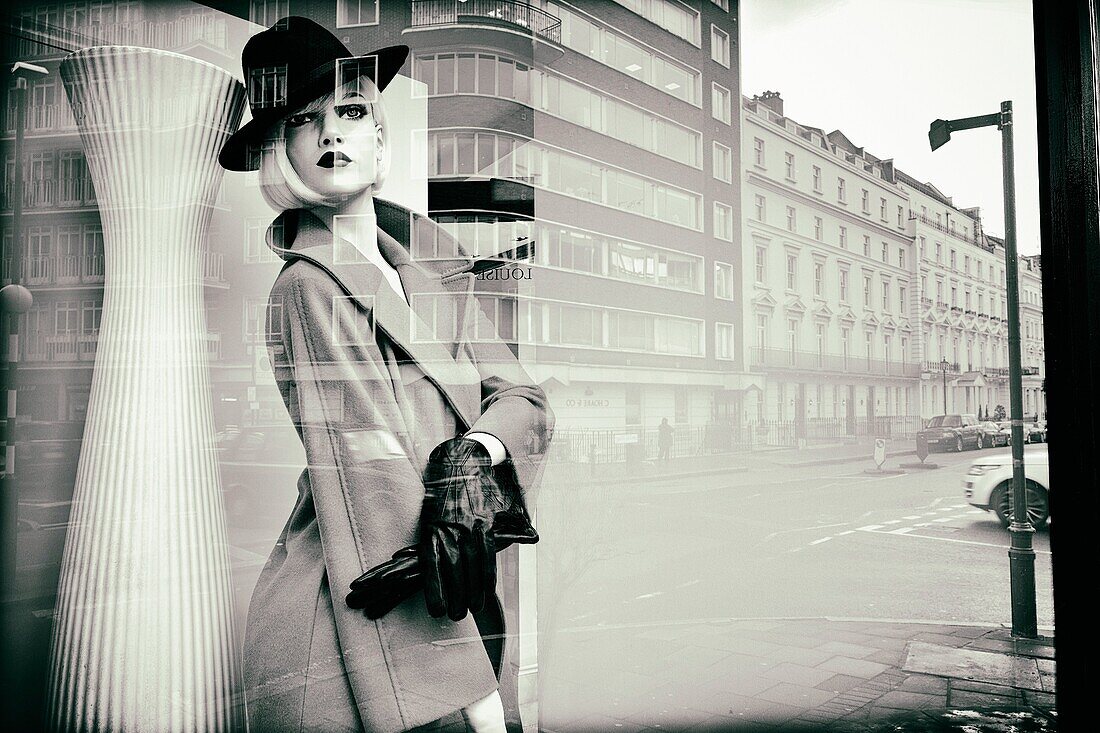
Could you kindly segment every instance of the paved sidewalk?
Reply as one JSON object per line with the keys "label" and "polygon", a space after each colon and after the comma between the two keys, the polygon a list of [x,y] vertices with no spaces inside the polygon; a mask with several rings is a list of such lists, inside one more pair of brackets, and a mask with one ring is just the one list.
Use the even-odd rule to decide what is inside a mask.
{"label": "paved sidewalk", "polygon": [[1014,640],[1008,629],[948,624],[812,618],[709,621],[633,627],[593,627],[561,631],[560,655],[539,672],[553,676],[554,697],[540,701],[543,733],[691,731],[835,733],[960,731],[965,733],[1055,731],[1053,637],[1042,637],[1035,641]]}

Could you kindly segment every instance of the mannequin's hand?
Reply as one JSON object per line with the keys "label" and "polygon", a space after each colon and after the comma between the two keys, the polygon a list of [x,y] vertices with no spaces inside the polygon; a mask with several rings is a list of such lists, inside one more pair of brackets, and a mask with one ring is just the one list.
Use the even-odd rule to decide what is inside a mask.
{"label": "mannequin's hand", "polygon": [[461,620],[469,612],[479,612],[484,607],[486,596],[495,592],[496,576],[495,547],[490,533],[496,513],[507,507],[493,470],[491,458],[485,446],[474,440],[458,437],[443,442],[432,451],[424,475],[425,497],[422,509],[418,555],[424,578],[425,599],[429,613],[434,617],[446,615],[453,621]]}

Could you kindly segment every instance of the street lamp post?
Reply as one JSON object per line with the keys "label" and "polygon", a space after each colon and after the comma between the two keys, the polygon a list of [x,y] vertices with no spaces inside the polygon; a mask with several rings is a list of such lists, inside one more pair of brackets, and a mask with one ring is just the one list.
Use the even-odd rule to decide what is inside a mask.
{"label": "street lamp post", "polygon": [[945,357],[941,357],[941,365],[943,380],[944,415],[946,416],[948,412],[947,395],[947,387],[946,374],[948,366],[949,365]]}
{"label": "street lamp post", "polygon": [[1032,545],[1033,528],[1028,513],[1024,469],[1022,403],[1022,379],[1020,345],[1018,275],[1016,237],[1014,167],[1012,124],[1012,101],[1003,101],[999,113],[953,120],[937,119],[930,124],[929,141],[933,151],[949,141],[952,132],[994,125],[1001,131],[1005,222],[1005,242],[1009,367],[1010,409],[1012,448],[1012,500],[1011,546],[1009,552],[1013,636],[1037,638],[1037,622],[1034,567],[1035,555]]}

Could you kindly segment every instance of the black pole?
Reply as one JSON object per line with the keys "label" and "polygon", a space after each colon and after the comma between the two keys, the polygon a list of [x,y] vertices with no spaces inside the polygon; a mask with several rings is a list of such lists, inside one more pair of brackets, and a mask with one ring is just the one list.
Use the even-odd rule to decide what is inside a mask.
{"label": "black pole", "polygon": [[948,413],[947,392],[946,371],[947,367],[947,363],[945,359],[944,359],[941,365],[942,370],[943,382],[944,415],[946,416]]}
{"label": "black pole", "polygon": [[1019,313],[1018,272],[1016,237],[1013,139],[1012,128],[1012,102],[1006,101],[1001,103],[1001,120],[999,126],[1001,132],[1005,215],[1005,246],[1008,319],[1009,378],[1010,397],[1013,477],[1012,481],[1013,515],[1010,527],[1011,545],[1009,552],[1013,635],[1029,638],[1037,638],[1037,620],[1034,565],[1035,555],[1032,545],[1032,536],[1035,530],[1030,521],[1027,504],[1023,447],[1023,411]]}

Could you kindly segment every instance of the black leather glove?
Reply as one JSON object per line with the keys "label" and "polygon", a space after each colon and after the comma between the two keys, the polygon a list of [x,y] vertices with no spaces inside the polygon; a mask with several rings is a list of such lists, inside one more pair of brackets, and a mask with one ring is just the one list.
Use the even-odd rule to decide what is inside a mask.
{"label": "black leather glove", "polygon": [[504,508],[500,496],[501,490],[493,472],[491,456],[484,445],[472,439],[458,437],[443,442],[432,451],[424,475],[425,497],[421,513],[419,559],[424,578],[425,598],[429,614],[435,618],[446,614],[453,622],[462,619],[469,612],[478,612],[484,607],[486,592],[494,593],[496,579],[495,549],[489,536],[497,508]]}
{"label": "black leather glove", "polygon": [[485,446],[470,439],[454,438],[439,445],[432,453],[424,473],[425,497],[422,513],[420,544],[400,549],[389,561],[369,570],[353,582],[346,601],[350,608],[363,608],[370,619],[380,618],[423,586],[429,613],[436,617],[446,614],[453,620],[461,620],[468,611],[477,612],[483,607],[487,595],[495,592],[496,570],[495,553],[515,543],[532,544],[539,540],[523,503],[520,490],[508,460],[494,468]]}

